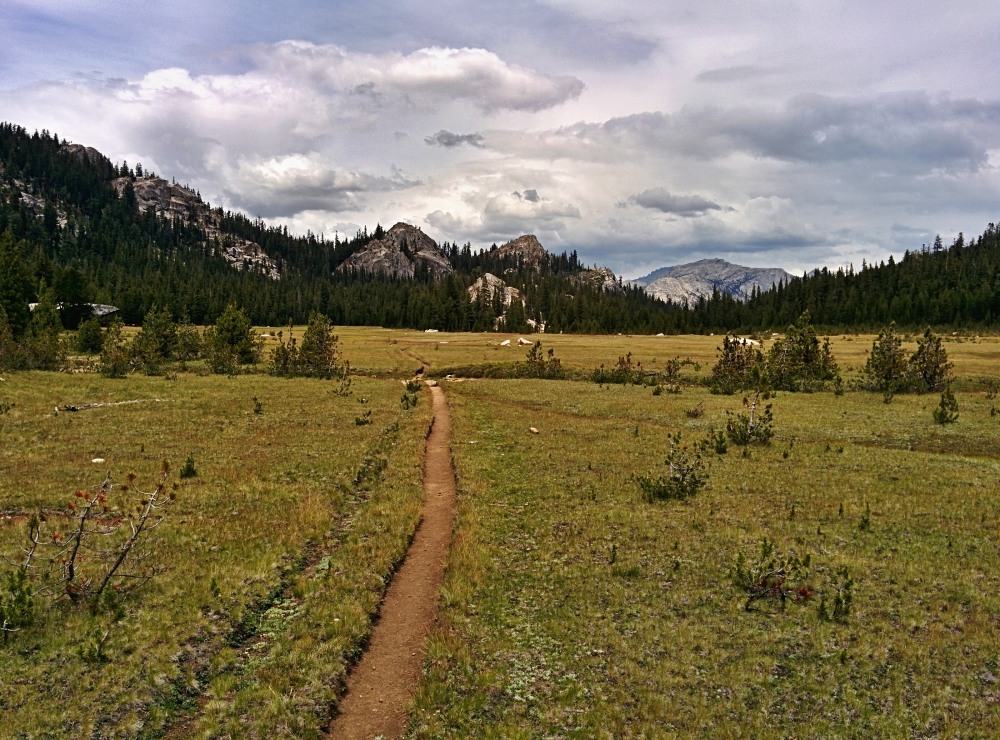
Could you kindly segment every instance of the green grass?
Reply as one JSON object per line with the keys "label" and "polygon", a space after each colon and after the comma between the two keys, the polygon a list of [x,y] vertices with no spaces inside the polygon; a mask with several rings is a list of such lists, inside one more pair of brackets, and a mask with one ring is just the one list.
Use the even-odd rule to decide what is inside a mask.
{"label": "green grass", "polygon": [[[741,396],[712,396],[698,383],[708,375],[722,337],[596,337],[536,336],[578,378],[628,352],[648,370],[661,370],[670,357],[692,357],[701,368],[684,367],[681,395],[577,381],[477,380],[443,384],[454,414],[453,452],[459,478],[459,509],[441,607],[414,713],[413,732],[418,737],[659,736],[663,735],[838,736],[996,735],[1000,687],[1000,529],[1000,421],[984,391],[999,378],[1000,339],[948,337],[961,416],[955,425],[932,423],[938,395],[899,395],[888,405],[878,393],[778,394],[772,445],[710,455],[709,482],[690,502],[646,502],[632,475],[661,475],[671,433],[692,444],[741,409]],[[354,370],[349,397],[336,394],[340,382],[277,379],[264,375],[101,378],[95,374],[12,373],[1,380],[0,449],[0,556],[18,562],[28,512],[61,509],[78,488],[94,490],[109,470],[116,484],[134,470],[139,488],[151,488],[162,459],[170,461],[180,488],[155,536],[164,572],[129,598],[122,622],[60,601],[38,623],[0,644],[0,737],[319,736],[335,707],[348,668],[361,652],[386,582],[403,555],[419,516],[422,451],[431,409],[424,393],[414,410],[401,409],[402,379],[422,365],[429,372],[524,361],[516,335],[458,334],[343,328],[339,348]],[[765,536],[783,553],[812,554],[813,601],[757,604],[750,612],[727,574],[740,551],[752,557]],[[843,623],[820,620],[819,599],[830,599],[841,566],[855,580],[853,610]],[[848,381],[863,363],[873,336],[838,336],[832,346]],[[109,630],[104,663],[83,658],[96,630]],[[126,402],[71,413],[56,406]],[[178,473],[190,456],[198,474],[180,479]]]}
{"label": "green grass", "polygon": [[[422,440],[431,414],[427,401],[407,413],[399,408],[399,382],[355,378],[350,397],[335,395],[336,383],[250,375],[228,378],[180,374],[176,380],[139,377],[109,381],[93,375],[22,373],[4,376],[3,397],[16,404],[0,423],[0,506],[10,518],[0,525],[0,551],[16,561],[26,528],[19,514],[62,508],[76,488],[95,489],[110,469],[116,484],[134,470],[139,488],[150,489],[163,458],[178,470],[189,455],[195,460],[198,476],[183,479],[162,525],[154,531],[165,572],[131,596],[123,622],[59,601],[36,627],[14,634],[3,649],[5,666],[0,679],[5,735],[151,736],[200,707],[196,730],[213,733],[240,728],[294,726],[298,736],[314,735],[328,718],[346,667],[358,653],[389,572],[403,554],[420,509]],[[110,631],[104,665],[86,663],[77,649],[95,629]],[[127,401],[138,403],[55,413],[57,405]],[[294,696],[294,701],[260,703],[261,694]],[[370,409],[372,424],[356,426],[355,416]],[[384,466],[367,464],[368,476],[358,480],[366,459],[386,461]]]}
{"label": "green grass", "polygon": [[[945,430],[930,420],[936,396],[901,396],[888,405],[874,394],[781,394],[774,402],[776,438],[769,447],[752,447],[747,459],[734,447],[712,461],[708,486],[690,503],[646,503],[629,475],[661,472],[668,434],[679,429],[691,442],[725,425],[725,411],[740,409],[739,398],[712,396],[699,388],[654,398],[647,388],[527,381],[475,381],[447,387],[455,418],[455,455],[460,481],[459,523],[444,592],[442,626],[433,636],[426,683],[417,701],[416,736],[580,737],[661,735],[830,736],[992,735],[997,729],[998,613],[1000,426],[981,394],[959,394],[961,421]],[[740,550],[752,557],[765,536],[785,552],[811,553],[814,601],[744,610],[746,598],[731,585],[727,572]],[[845,624],[819,620],[818,599],[833,596],[834,569],[846,565],[856,582],[853,611]],[[704,416],[690,420],[684,410],[704,402]],[[870,506],[870,527],[858,527]]]}

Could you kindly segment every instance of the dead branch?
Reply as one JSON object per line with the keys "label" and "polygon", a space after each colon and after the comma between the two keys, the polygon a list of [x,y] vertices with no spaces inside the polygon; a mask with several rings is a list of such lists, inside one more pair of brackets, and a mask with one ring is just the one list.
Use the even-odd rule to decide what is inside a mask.
{"label": "dead branch", "polygon": [[[118,406],[151,402],[165,402],[165,399],[153,398],[155,399],[142,399],[114,402],[95,402],[77,405],[73,404],[67,404],[61,407],[61,411],[76,412],[89,409],[113,406]],[[56,410],[60,410],[58,406]]]}

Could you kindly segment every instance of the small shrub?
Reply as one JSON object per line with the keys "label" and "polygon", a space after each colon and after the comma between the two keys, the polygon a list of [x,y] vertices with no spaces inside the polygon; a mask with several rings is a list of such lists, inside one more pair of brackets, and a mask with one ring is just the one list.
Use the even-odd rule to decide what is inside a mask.
{"label": "small shrub", "polygon": [[704,405],[701,401],[695,406],[685,411],[686,416],[693,419],[702,417],[704,414]]}
{"label": "small shrub", "polygon": [[416,394],[412,393],[404,392],[401,397],[400,402],[401,408],[405,411],[415,407],[418,403]]}
{"label": "small shrub", "polygon": [[986,400],[994,400],[997,396],[998,389],[1000,389],[1000,383],[992,379],[988,380],[986,385],[987,389],[985,395]]}
{"label": "small shrub", "polygon": [[214,374],[225,375],[229,377],[236,377],[240,372],[240,364],[238,354],[230,348],[222,345],[213,345],[209,347],[207,358],[209,367]]}
{"label": "small shrub", "polygon": [[828,605],[826,593],[822,597],[818,606],[818,615],[821,621],[834,621],[846,624],[851,613],[853,604],[853,592],[854,582],[847,568],[842,567],[836,570],[830,588],[833,593],[832,603]]}
{"label": "small shrub", "polygon": [[0,631],[3,635],[3,640],[6,644],[9,634],[32,625],[35,619],[33,586],[28,576],[26,567],[21,567],[7,572],[6,581],[0,594]]}
{"label": "small shrub", "polygon": [[893,393],[907,388],[907,363],[901,340],[895,331],[895,323],[882,330],[873,345],[862,371],[858,384],[862,389],[883,392],[890,402]]}
{"label": "small shrub", "polygon": [[310,377],[329,379],[341,376],[341,370],[337,362],[337,347],[339,339],[333,332],[332,321],[327,317],[315,311],[310,314],[309,323],[303,335],[301,344],[293,337],[291,325],[288,329],[288,342],[284,340],[282,331],[278,334],[279,344],[271,353],[269,372],[274,375],[285,377]]}
{"label": "small shrub", "polygon": [[185,462],[178,472],[181,479],[196,477],[198,474],[193,456],[189,454]]}
{"label": "small shrub", "polygon": [[727,422],[727,436],[734,444],[745,447],[750,444],[768,445],[773,435],[773,416],[771,403],[765,406],[762,412],[758,411],[759,404],[771,396],[758,390],[752,401],[746,396],[743,400],[743,405],[748,409],[748,413],[741,413],[734,415],[727,411],[729,418]]}
{"label": "small shrub", "polygon": [[933,418],[935,422],[942,425],[957,422],[959,414],[959,406],[949,384],[942,393],[939,404],[933,411]]}
{"label": "small shrub", "polygon": [[913,384],[918,391],[927,392],[939,391],[945,388],[950,378],[953,365],[948,359],[947,353],[943,346],[941,337],[933,334],[928,327],[922,337],[917,340],[917,349],[908,362],[908,368]]}
{"label": "small shrub", "polygon": [[242,309],[230,303],[219,317],[214,326],[209,328],[204,335],[210,367],[214,373],[232,376],[238,374],[241,365],[259,362],[264,340],[253,330],[250,320]]}
{"label": "small shrub", "polygon": [[252,399],[253,405],[253,415],[263,415],[263,406],[262,402],[258,397],[254,396]]}
{"label": "small shrub", "polygon": [[101,375],[108,378],[122,378],[126,376],[130,368],[130,353],[123,335],[123,323],[116,318],[109,327],[103,341],[98,368]]}
{"label": "small shrub", "polygon": [[592,380],[600,384],[642,384],[644,376],[641,363],[634,360],[630,351],[626,356],[619,358],[615,367],[610,369],[605,368],[603,364],[592,373]]}
{"label": "small shrub", "polygon": [[668,466],[668,473],[657,477],[641,476],[636,479],[647,501],[670,500],[686,500],[692,498],[709,480],[702,454],[702,445],[696,445],[693,449],[683,444],[682,435],[678,432],[670,436],[670,448],[664,463]]}
{"label": "small shrub", "polygon": [[765,537],[761,542],[757,558],[751,561],[741,550],[729,571],[729,578],[738,591],[748,596],[743,609],[750,611],[755,601],[763,600],[778,600],[784,610],[787,600],[798,601],[806,601],[812,598],[814,592],[806,582],[811,562],[810,555],[798,556],[791,553],[780,554],[776,552],[774,543]]}
{"label": "small shrub", "polygon": [[866,502],[864,511],[862,513],[858,526],[859,531],[867,531],[871,529],[871,511],[869,503]]}
{"label": "small shrub", "polygon": [[335,394],[341,397],[346,397],[351,395],[351,387],[350,364],[346,360],[341,367],[338,377],[340,382],[336,391]]}
{"label": "small shrub", "polygon": [[541,341],[535,341],[528,351],[524,362],[517,363],[516,372],[517,377],[527,377],[553,379],[565,378],[565,372],[559,359],[555,358],[554,349],[550,348],[543,357]]}
{"label": "small shrub", "polygon": [[372,423],[371,416],[372,413],[371,410],[367,410],[361,415],[355,417],[355,422],[356,426],[363,426]]}
{"label": "small shrub", "polygon": [[74,340],[74,348],[79,352],[90,354],[99,354],[103,347],[104,336],[102,328],[97,317],[92,316],[81,323],[78,328]]}
{"label": "small shrub", "polygon": [[713,450],[716,454],[723,455],[728,453],[728,443],[726,434],[721,430],[710,429],[706,441],[706,447]]}
{"label": "small shrub", "polygon": [[80,642],[78,649],[78,653],[82,661],[87,664],[94,665],[102,665],[110,661],[105,649],[110,633],[110,629],[107,629],[102,632],[99,627],[95,627],[87,633],[85,639]]}
{"label": "small shrub", "polygon": [[892,323],[888,328],[883,330],[874,342],[858,383],[862,389],[882,392],[884,402],[889,403],[896,392],[931,392],[941,390],[949,382],[953,365],[948,359],[941,337],[933,334],[929,328],[917,339],[917,350],[907,359],[900,339],[895,332],[895,327]]}
{"label": "small shrub", "polygon": [[[667,361],[662,375],[663,387],[668,393],[675,394],[679,394],[682,392],[681,383],[681,369],[686,366],[692,366],[697,370],[700,366],[689,357],[682,360],[678,356]],[[658,383],[657,388],[661,387]]]}
{"label": "small shrub", "polygon": [[723,340],[723,346],[719,349],[721,356],[713,368],[709,383],[710,390],[714,394],[731,395],[737,391],[752,387],[760,382],[763,371],[763,355],[755,346],[744,340],[726,335]]}
{"label": "small shrub", "polygon": [[197,359],[201,356],[204,346],[203,339],[198,329],[191,324],[189,318],[185,312],[176,328],[175,345],[175,355],[182,365],[188,361]]}
{"label": "small shrub", "polygon": [[168,308],[159,309],[155,306],[145,315],[142,327],[131,344],[131,352],[134,365],[148,375],[158,375],[162,372],[161,367],[163,363],[170,360],[174,355],[177,339],[177,327]]}
{"label": "small shrub", "polygon": [[770,387],[777,390],[800,391],[810,392],[821,389],[829,381],[836,382],[840,377],[838,366],[833,357],[828,337],[821,344],[812,326],[809,311],[804,311],[796,323],[788,328],[785,336],[777,340],[768,352],[766,364],[766,371]]}

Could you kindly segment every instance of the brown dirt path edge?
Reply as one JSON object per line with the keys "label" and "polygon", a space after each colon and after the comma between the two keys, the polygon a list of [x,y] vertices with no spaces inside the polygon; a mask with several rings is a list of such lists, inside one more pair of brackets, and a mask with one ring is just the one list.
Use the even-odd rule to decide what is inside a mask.
{"label": "brown dirt path edge", "polygon": [[384,599],[366,651],[347,679],[347,691],[338,708],[339,712],[331,725],[328,738],[345,739],[398,738],[408,729],[408,708],[421,678],[426,642],[436,618],[438,600],[453,526],[456,490],[455,475],[450,452],[451,424],[450,411],[442,389],[432,385],[433,420],[425,451],[423,515],[403,563],[397,571]]}

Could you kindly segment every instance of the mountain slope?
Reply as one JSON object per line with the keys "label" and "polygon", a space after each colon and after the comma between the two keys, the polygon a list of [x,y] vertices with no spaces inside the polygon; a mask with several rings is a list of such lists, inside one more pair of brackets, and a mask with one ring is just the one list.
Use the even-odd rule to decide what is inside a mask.
{"label": "mountain slope", "polygon": [[652,296],[679,304],[687,303],[692,305],[701,297],[710,298],[715,290],[741,300],[747,300],[756,289],[765,291],[782,282],[786,283],[795,276],[779,268],[752,268],[733,264],[721,259],[705,259],[693,263],[661,268],[631,282],[642,287]]}
{"label": "mountain slope", "polygon": [[[47,132],[31,133],[19,126],[0,123],[0,304],[16,337],[26,332],[29,303],[38,302],[41,290],[53,289],[55,302],[66,305],[111,304],[126,324],[139,326],[152,309],[168,309],[175,319],[188,319],[195,324],[212,324],[231,303],[243,308],[255,324],[269,326],[307,322],[312,311],[322,312],[336,324],[461,331],[492,331],[501,317],[506,331],[528,332],[544,323],[548,331],[657,333],[670,331],[678,309],[659,302],[633,286],[620,287],[610,271],[584,269],[575,252],[552,255],[530,235],[513,239],[507,249],[479,250],[446,243],[440,245],[413,225],[397,224],[387,231],[362,229],[352,238],[327,240],[310,232],[303,237],[244,215],[209,206],[197,193],[136,166],[116,165],[94,149],[66,142]],[[502,277],[505,294],[520,295],[522,300],[499,301],[489,291],[467,290],[488,273]]]}

